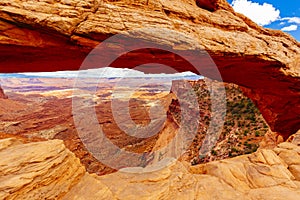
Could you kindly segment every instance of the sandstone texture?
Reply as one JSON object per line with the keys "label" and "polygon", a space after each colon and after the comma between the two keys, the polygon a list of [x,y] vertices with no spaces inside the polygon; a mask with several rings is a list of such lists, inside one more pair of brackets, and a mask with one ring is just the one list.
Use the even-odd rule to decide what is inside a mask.
{"label": "sandstone texture", "polygon": [[75,185],[84,174],[85,170],[78,159],[67,149],[65,147],[62,141],[58,140],[54,140],[45,142],[39,142],[23,144],[21,140],[9,138],[0,140],[0,155],[1,159],[0,164],[0,199],[60,199]]}
{"label": "sandstone texture", "polygon": [[[187,55],[189,61],[201,56],[193,51],[205,48],[217,66],[224,81],[234,83],[244,87],[244,92],[255,101],[272,130],[279,133],[286,139],[300,128],[299,76],[300,44],[289,35],[282,32],[263,28],[257,25],[241,14],[235,12],[225,0],[172,0],[168,1],[160,0],[156,1],[152,0],[90,0],[86,1],[76,0],[42,0],[34,1],[12,0],[1,0],[0,5],[0,52],[1,56],[0,67],[0,72],[43,71],[51,71],[73,69],[78,69],[89,52],[97,45],[111,36],[126,31],[147,28],[141,32],[134,32],[123,38],[119,38],[118,44],[114,43],[107,46],[112,52],[129,50],[123,44],[130,39],[142,38],[143,40],[175,49],[180,52],[189,51]],[[217,78],[211,71],[213,67],[209,62],[202,62],[201,71],[197,71],[191,64],[187,63],[179,57],[167,52],[143,49],[123,55],[109,66],[130,68],[147,63],[159,63],[169,65],[177,71],[191,71],[202,74],[211,78]],[[100,58],[96,56],[94,60],[89,60],[88,67],[97,67],[97,62]],[[152,72],[162,72],[162,68],[156,71],[151,68]]]}
{"label": "sandstone texture", "polygon": [[226,199],[231,200],[239,198],[252,200],[259,199],[284,199],[300,199],[300,147],[290,142],[282,143],[272,150],[260,149],[255,153],[234,158],[190,167],[187,163],[173,160],[170,164],[166,165],[165,159],[160,163],[157,169],[137,168],[126,168],[115,173],[99,177],[94,174],[88,174],[73,153],[66,149],[62,141],[58,140],[23,143],[23,140],[14,138],[0,139],[0,153],[1,157],[0,170],[0,199],[73,199],[154,199]]}

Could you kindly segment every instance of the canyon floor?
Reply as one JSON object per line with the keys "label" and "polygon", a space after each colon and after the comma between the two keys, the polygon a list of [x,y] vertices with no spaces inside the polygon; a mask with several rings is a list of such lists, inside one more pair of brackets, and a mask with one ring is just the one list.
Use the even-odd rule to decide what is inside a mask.
{"label": "canyon floor", "polygon": [[[132,85],[143,82],[139,89],[131,91],[130,87],[120,86],[121,79],[104,79],[99,82],[93,79],[85,79],[83,84],[81,83],[80,88],[74,86],[76,79],[42,78],[11,78],[2,80],[2,86],[9,99],[1,99],[0,117],[1,121],[0,132],[25,137],[34,140],[42,140],[61,139],[70,150],[78,157],[89,172],[101,175],[116,171],[115,170],[98,161],[89,151],[83,143],[78,131],[89,134],[89,138],[94,137],[99,123],[106,137],[121,149],[136,153],[146,153],[143,157],[139,158],[137,166],[145,166],[155,158],[155,151],[165,146],[173,140],[176,134],[184,128],[185,124],[192,124],[193,117],[181,123],[182,113],[189,103],[178,99],[174,93],[170,93],[172,80],[157,79],[149,84],[145,84],[146,80],[140,78],[125,80]],[[212,103],[208,88],[204,80],[182,82],[190,84],[190,89],[195,95],[199,109],[196,134],[190,140],[189,146],[177,158],[189,162],[193,165],[251,153],[257,150],[266,133],[271,133],[262,116],[251,100],[244,96],[240,88],[232,84],[225,84],[226,100],[226,106],[224,122],[221,118],[217,119],[217,123],[224,123],[220,130],[216,130],[212,139],[216,140],[205,155],[199,155],[199,151],[204,144],[212,116]],[[78,113],[89,113],[94,108],[96,120],[90,119],[90,127],[79,127],[74,122],[74,109]],[[147,126],[156,131],[152,135],[148,134],[145,138],[134,137],[125,132],[137,127]],[[115,162],[124,162],[125,158],[121,156],[117,158]],[[224,87],[223,83],[215,83],[219,89]],[[155,124],[150,127],[150,121],[159,121]],[[122,167],[131,166],[126,161]],[[90,114],[85,114],[83,118],[90,118]],[[191,92],[180,88],[184,93]],[[165,156],[158,155],[160,160]],[[103,151],[110,151],[109,147]],[[128,105],[128,110],[124,109]],[[183,133],[188,134],[187,130]]]}

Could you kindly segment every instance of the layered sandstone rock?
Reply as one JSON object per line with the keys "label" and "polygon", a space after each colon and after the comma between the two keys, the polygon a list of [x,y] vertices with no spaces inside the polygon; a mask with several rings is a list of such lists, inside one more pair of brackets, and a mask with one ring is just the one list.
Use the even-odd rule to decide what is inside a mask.
{"label": "layered sandstone rock", "polygon": [[[117,199],[133,199],[137,198],[142,199],[232,199],[240,198],[247,199],[296,199],[300,197],[299,168],[299,147],[290,143],[283,143],[273,150],[260,150],[253,154],[216,162],[190,167],[184,163],[176,162],[164,169],[153,172],[148,172],[142,169],[128,169],[112,174],[97,178],[109,188]],[[136,172],[131,174],[123,171]],[[75,186],[74,191],[77,191]]]}
{"label": "layered sandstone rock", "polygon": [[78,159],[67,149],[65,147],[62,141],[55,140],[44,142],[39,142],[24,144],[20,140],[8,138],[0,140],[0,190],[0,199],[59,199],[70,190],[71,187],[75,185],[84,174],[85,170]]}
{"label": "layered sandstone rock", "polygon": [[300,199],[300,147],[292,143],[285,142],[279,145],[273,150],[262,149],[253,154],[191,167],[186,163],[173,160],[171,164],[165,160],[161,161],[157,167],[152,169],[138,168],[125,168],[118,172],[100,177],[92,174],[85,173],[84,169],[74,154],[67,150],[61,141],[57,140],[37,142],[23,144],[22,140],[9,138],[0,140],[0,154],[1,158],[0,169],[0,199],[70,199],[74,200],[85,199],[207,199],[226,199],[230,200],[240,198],[252,200],[257,199]]}
{"label": "layered sandstone rock", "polygon": [[[11,56],[0,62],[7,64],[1,67],[1,71],[52,71],[56,69],[77,69],[81,63],[75,63],[82,60],[85,55],[100,42],[112,35],[124,31],[147,27],[165,28],[166,31],[171,30],[185,34],[194,40],[188,42],[188,38],[178,34],[175,41],[171,32],[165,32],[166,36],[161,35],[159,43],[173,46],[186,44],[180,48],[190,50],[199,44],[203,46],[211,55],[220,68],[238,65],[245,61],[244,66],[248,66],[257,63],[253,68],[262,68],[267,65],[274,65],[271,69],[281,68],[285,74],[300,75],[297,59],[300,44],[290,36],[280,31],[269,30],[258,26],[241,14],[235,13],[228,3],[224,0],[182,0],[162,1],[140,0],[134,1],[128,0],[108,1],[98,0],[82,1],[78,0],[38,1],[5,0],[0,3],[1,52]],[[181,66],[177,71],[186,71],[188,66]],[[152,39],[149,35],[142,35],[147,39]],[[19,54],[26,51],[26,55]],[[13,47],[16,51],[10,51]],[[24,66],[18,66],[21,62]],[[71,62],[70,57],[75,60]],[[208,11],[212,9],[216,12]],[[14,58],[24,58],[19,60]],[[49,58],[58,58],[53,60]],[[122,63],[129,66],[130,64]],[[245,69],[246,67],[239,67]]]}
{"label": "layered sandstone rock", "polygon": [[299,146],[300,144],[300,129],[297,133],[289,137],[287,141],[288,141],[292,143]]}
{"label": "layered sandstone rock", "polygon": [[[280,31],[271,30],[260,27],[244,16],[235,12],[225,0],[179,0],[165,1],[139,0],[135,1],[127,0],[95,0],[83,1],[79,0],[37,1],[4,0],[0,2],[0,52],[3,58],[0,62],[0,72],[38,71],[51,71],[71,69],[78,69],[86,56],[95,46],[112,35],[139,28],[146,28],[143,33],[126,35],[125,40],[120,39],[118,44],[109,45],[110,50],[127,50],[122,44],[130,39],[139,37],[159,45],[163,45],[179,51],[187,50],[191,51],[203,48],[210,54],[217,66],[225,82],[232,82],[245,87],[246,94],[254,100],[272,129],[286,138],[300,128],[299,67],[300,44],[290,36]],[[110,65],[114,67],[127,67],[131,68],[137,65],[154,62],[168,65],[179,71],[192,71],[199,73],[193,67],[180,58],[167,52],[143,50],[126,54]],[[212,66],[204,62],[200,73],[212,78],[217,78],[211,72]],[[96,56],[88,66],[96,67],[100,58]],[[192,60],[200,54],[190,53],[188,59]],[[157,72],[162,72],[159,68]]]}

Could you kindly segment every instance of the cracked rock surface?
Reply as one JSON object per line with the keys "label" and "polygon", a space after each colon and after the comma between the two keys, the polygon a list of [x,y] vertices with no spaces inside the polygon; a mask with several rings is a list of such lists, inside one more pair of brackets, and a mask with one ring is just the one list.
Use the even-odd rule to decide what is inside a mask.
{"label": "cracked rock surface", "polygon": [[175,161],[168,165],[163,161],[159,164],[164,168],[150,171],[144,168],[125,168],[118,172],[100,177],[93,174],[88,174],[73,153],[66,149],[62,141],[57,140],[23,143],[22,139],[8,138],[0,140],[0,199],[68,199],[72,200],[89,199],[210,199],[226,199],[230,200],[240,198],[252,200],[259,199],[281,199],[296,200],[300,198],[300,148],[297,144],[299,134],[292,137],[290,142],[282,143],[272,150],[268,149],[261,149],[252,154],[190,167],[186,162]]}

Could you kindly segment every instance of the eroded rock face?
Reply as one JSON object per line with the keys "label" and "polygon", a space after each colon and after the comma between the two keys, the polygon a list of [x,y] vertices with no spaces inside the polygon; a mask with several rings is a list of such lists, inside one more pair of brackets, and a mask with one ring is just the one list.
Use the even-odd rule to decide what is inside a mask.
{"label": "eroded rock face", "polygon": [[[276,31],[260,27],[244,16],[235,12],[225,0],[183,0],[161,1],[143,0],[131,1],[127,0],[111,1],[96,0],[84,1],[79,0],[39,1],[2,0],[0,4],[0,53],[3,58],[0,62],[0,72],[40,71],[52,71],[72,69],[78,69],[86,56],[95,46],[112,35],[128,30],[147,27],[164,28],[163,31],[156,31],[155,33],[159,40],[148,32],[141,35],[145,40],[152,41],[178,50],[192,50],[202,47],[208,52],[216,64],[225,82],[231,82],[245,87],[245,93],[255,101],[273,131],[277,132],[286,138],[300,129],[299,108],[300,72],[299,62],[300,44],[290,36],[280,31]],[[198,73],[193,67],[180,58],[166,52],[146,50],[124,54],[115,62],[110,65],[114,67],[125,67],[132,68],[138,65],[155,62],[168,65],[179,71],[192,71]],[[213,65],[203,65],[201,73],[211,78],[216,78],[209,73]],[[127,49],[121,45],[115,45],[116,49]],[[190,54],[189,60],[196,55]],[[89,65],[96,67],[95,62]],[[134,40],[136,36],[131,36]]]}
{"label": "eroded rock face", "polygon": [[296,200],[300,198],[300,147],[292,143],[282,143],[272,150],[262,149],[253,154],[191,167],[187,163],[176,161],[168,165],[163,161],[159,164],[165,168],[152,171],[142,168],[127,168],[113,174],[105,175],[100,177],[93,174],[85,173],[84,168],[74,154],[65,148],[62,141],[57,140],[34,142],[24,144],[20,139],[5,138],[0,140],[0,195],[1,199],[68,199],[72,200],[87,199],[183,199],[208,199],[217,200],[226,199],[230,200],[239,198],[246,199],[281,199]]}
{"label": "eroded rock face", "polygon": [[69,191],[71,187],[78,183],[79,179],[85,174],[85,168],[80,163],[79,159],[74,156],[75,155],[65,148],[63,141],[56,140],[24,144],[17,139],[8,138],[0,140],[0,190],[0,199],[59,199]]}
{"label": "eroded rock face", "polygon": [[[98,194],[88,192],[88,187],[93,186],[93,191],[100,187],[99,191],[106,191],[106,195],[111,195],[118,199],[205,199],[226,199],[230,200],[238,198],[247,199],[288,199],[295,200],[300,197],[299,166],[299,147],[290,143],[283,143],[273,150],[268,150],[262,149],[255,153],[222,161],[212,162],[204,165],[200,165],[191,167],[186,164],[177,161],[164,169],[152,172],[147,172],[143,168],[128,169],[112,174],[94,178],[98,181],[96,185],[94,180],[86,180],[88,184],[85,185],[81,183],[75,186],[65,197],[65,199],[84,199],[84,197],[90,199],[97,199]],[[136,173],[127,173],[134,171]]]}

